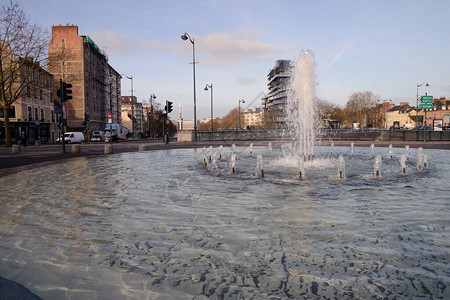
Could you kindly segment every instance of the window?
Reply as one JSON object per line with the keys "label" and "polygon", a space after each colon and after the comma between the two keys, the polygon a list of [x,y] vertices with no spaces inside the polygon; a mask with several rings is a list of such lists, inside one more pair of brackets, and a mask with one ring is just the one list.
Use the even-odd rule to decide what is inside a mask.
{"label": "window", "polygon": [[31,107],[28,107],[28,121],[32,121],[32,111]]}
{"label": "window", "polygon": [[34,98],[37,99],[37,91],[38,90],[34,89]]}
{"label": "window", "polygon": [[40,90],[40,94],[39,99],[42,100],[43,100],[43,94],[42,90]]}
{"label": "window", "polygon": [[51,121],[54,122],[55,122],[54,113],[53,109],[52,111],[51,109]]}
{"label": "window", "polygon": [[35,106],[35,119],[39,119],[38,110],[37,106],[36,108]]}
{"label": "window", "polygon": [[[16,106],[11,106],[9,110],[9,118],[16,118],[15,107]],[[0,109],[0,118],[4,118],[4,113],[3,109]]]}
{"label": "window", "polygon": [[40,110],[41,114],[41,121],[44,122],[44,109],[42,109]]}

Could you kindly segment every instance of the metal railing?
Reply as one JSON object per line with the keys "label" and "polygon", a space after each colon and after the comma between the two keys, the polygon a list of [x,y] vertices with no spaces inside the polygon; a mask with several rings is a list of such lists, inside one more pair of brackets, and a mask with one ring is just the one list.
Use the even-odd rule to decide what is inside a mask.
{"label": "metal railing", "polygon": [[[440,131],[406,130],[359,129],[316,129],[316,140],[341,140],[364,141],[424,141],[424,134],[426,141],[450,141],[450,130]],[[260,129],[256,130],[233,130],[205,131],[197,131],[198,141],[249,141],[278,140],[289,139],[289,135],[284,129],[269,129],[267,130]]]}

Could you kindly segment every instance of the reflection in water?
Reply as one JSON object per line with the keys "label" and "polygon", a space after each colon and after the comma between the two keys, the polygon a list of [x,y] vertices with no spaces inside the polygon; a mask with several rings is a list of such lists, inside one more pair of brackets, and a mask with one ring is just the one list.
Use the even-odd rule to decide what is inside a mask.
{"label": "reflection in water", "polygon": [[[130,153],[74,160],[0,177],[0,276],[18,281],[43,298],[123,298],[144,299],[170,295],[176,298],[202,297],[265,298],[272,296],[292,298],[365,298],[369,295],[379,298],[438,298],[448,294],[448,186],[450,158],[442,151],[427,151],[429,166],[420,173],[416,167],[417,159],[413,154],[405,164],[407,176],[402,174],[398,159],[402,151],[393,148],[394,159],[383,161],[381,177],[373,178],[373,159],[368,159],[372,149],[355,149],[352,156],[348,148],[337,148],[332,155],[326,148],[315,149],[318,160],[304,163],[306,177],[299,178],[297,165],[267,149],[255,147],[253,156],[244,151],[237,153],[235,175],[230,170],[231,149],[224,149],[215,169],[204,166],[201,151],[193,149]],[[254,169],[258,155],[263,155],[265,177],[255,176]],[[339,154],[345,158],[345,179],[335,175]],[[385,149],[374,149],[376,155],[386,153]]]}

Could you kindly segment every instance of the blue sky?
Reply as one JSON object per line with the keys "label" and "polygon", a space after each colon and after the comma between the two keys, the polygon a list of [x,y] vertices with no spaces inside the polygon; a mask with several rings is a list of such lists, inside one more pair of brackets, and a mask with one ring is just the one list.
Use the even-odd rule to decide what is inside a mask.
{"label": "blue sky", "polygon": [[[194,38],[196,54],[197,119],[210,116],[210,93],[204,90],[205,85],[212,83],[214,87],[214,116],[221,116],[238,106],[238,99],[246,99],[245,108],[261,107],[260,96],[267,92],[267,74],[278,59],[297,59],[302,49],[312,49],[316,58],[317,96],[328,101],[344,106],[352,92],[370,91],[384,99],[390,99],[397,103],[404,101],[416,105],[416,85],[426,81],[430,86],[420,88],[419,92],[438,97],[450,97],[450,29],[447,20],[450,9],[450,2],[445,0],[351,1],[337,0],[331,1],[246,1],[242,0],[202,1],[166,0],[162,1],[106,0],[86,1],[44,0],[21,0],[21,4],[32,21],[50,29],[52,25],[67,24],[79,25],[79,35],[89,35],[108,55],[110,64],[119,72],[134,77],[134,92],[140,102],[148,100],[150,93],[156,93],[156,102],[174,101],[173,119],[177,118],[178,103],[181,98],[184,119],[193,118],[192,46],[190,42],[181,40],[180,36],[186,32]],[[130,81],[125,78],[122,82],[122,95],[130,95]]]}

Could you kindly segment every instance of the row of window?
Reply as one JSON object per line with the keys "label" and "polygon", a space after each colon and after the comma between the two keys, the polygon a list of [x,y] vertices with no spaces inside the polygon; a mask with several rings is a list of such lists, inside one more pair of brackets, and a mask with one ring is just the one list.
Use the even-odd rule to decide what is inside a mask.
{"label": "row of window", "polygon": [[[30,121],[39,120],[43,122],[45,121],[45,112],[43,108],[39,110],[36,106],[34,109],[34,115],[33,117],[33,112],[31,107],[27,107],[27,119],[23,120],[25,121]],[[16,118],[16,113],[15,106],[11,106],[9,110],[9,118]],[[54,110],[51,110],[51,118],[52,122],[55,122]],[[4,111],[0,109],[0,118],[4,118]]]}
{"label": "row of window", "polygon": [[[42,88],[41,90],[40,88],[39,93],[39,100],[44,100]],[[28,85],[27,87],[27,97],[32,97],[31,94],[31,89]],[[33,94],[33,98],[36,99],[38,98],[37,89],[34,89]],[[53,97],[53,93],[50,93],[50,101],[52,102],[54,101]]]}

